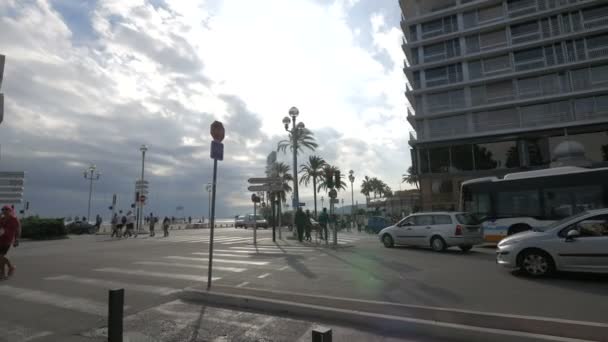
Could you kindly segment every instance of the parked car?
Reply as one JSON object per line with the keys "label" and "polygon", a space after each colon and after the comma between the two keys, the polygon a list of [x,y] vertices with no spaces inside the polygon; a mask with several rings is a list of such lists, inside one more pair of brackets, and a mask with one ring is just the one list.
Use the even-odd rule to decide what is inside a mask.
{"label": "parked car", "polygon": [[78,235],[85,234],[94,234],[96,233],[96,229],[94,225],[87,222],[81,221],[74,221],[74,222],[67,224],[66,227],[68,234],[74,234]]}
{"label": "parked car", "polygon": [[265,219],[260,215],[256,215],[258,220],[254,220],[254,215],[252,214],[247,214],[249,215],[241,216],[237,217],[236,221],[235,222],[235,227],[237,228],[241,227],[246,229],[250,227],[253,228],[254,226],[254,221],[256,224],[258,229],[259,228],[263,228],[267,229],[269,225],[268,224],[267,220]]}
{"label": "parked car", "polygon": [[479,220],[472,214],[461,212],[428,212],[426,213],[417,213],[409,216],[403,219],[394,225],[383,229],[379,232],[378,236],[381,242],[388,248],[392,247],[396,244],[401,245],[421,246],[430,247],[434,250],[440,252],[452,246],[457,246],[464,252],[468,251],[475,245],[483,243],[483,231]]}
{"label": "parked car", "polygon": [[513,269],[519,269],[528,275],[538,277],[547,275],[557,270],[602,273],[608,273],[608,209],[598,209],[585,211],[556,222],[544,228],[514,234],[500,241],[497,250],[497,263],[505,267]]}

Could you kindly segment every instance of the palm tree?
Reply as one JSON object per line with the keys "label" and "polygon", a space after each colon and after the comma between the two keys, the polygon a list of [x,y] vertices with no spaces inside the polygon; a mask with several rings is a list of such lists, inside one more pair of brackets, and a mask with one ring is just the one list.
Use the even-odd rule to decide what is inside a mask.
{"label": "palm tree", "polygon": [[365,176],[362,182],[360,192],[365,195],[366,199],[369,199],[370,193],[372,192],[371,189],[372,189],[371,184],[371,179],[367,176]]}
{"label": "palm tree", "polygon": [[[318,146],[314,137],[314,134],[309,130],[305,128],[301,129],[296,129],[297,150],[296,153],[298,154],[304,150],[304,148],[314,151]],[[277,151],[280,152],[286,152],[288,147],[293,152],[293,136],[291,131],[287,140],[282,140],[278,142]]]}
{"label": "palm tree", "polygon": [[278,162],[273,164],[271,168],[270,173],[277,177],[282,179],[282,190],[278,192],[279,200],[279,205],[277,209],[279,219],[281,216],[281,203],[286,203],[287,193],[291,192],[292,188],[289,184],[289,182],[293,182],[293,178],[290,172],[290,167],[286,164],[282,162]]}
{"label": "palm tree", "polygon": [[402,182],[405,182],[411,185],[415,185],[417,190],[419,190],[419,178],[417,173],[413,168],[411,165],[407,170],[407,174],[403,174]]}
{"label": "palm tree", "polygon": [[303,175],[300,179],[300,184],[304,184],[306,187],[312,181],[313,186],[314,206],[314,217],[317,218],[317,179],[323,175],[323,168],[327,164],[324,159],[319,156],[311,155],[313,156],[309,156],[307,164],[301,164],[299,173]]}
{"label": "palm tree", "polygon": [[329,172],[334,175],[338,172],[340,172],[340,178],[337,184],[334,181],[334,187],[337,191],[344,190],[347,188],[346,182],[344,181],[345,175],[341,173],[339,167],[333,166],[326,164],[323,169],[323,175],[320,179],[317,189],[317,191],[324,190],[329,190],[328,186],[326,182],[326,176]]}
{"label": "palm tree", "polygon": [[379,179],[375,177],[371,179],[370,183],[371,188],[371,192],[373,192],[374,196],[375,199],[379,193],[381,197],[383,192],[385,183]]}

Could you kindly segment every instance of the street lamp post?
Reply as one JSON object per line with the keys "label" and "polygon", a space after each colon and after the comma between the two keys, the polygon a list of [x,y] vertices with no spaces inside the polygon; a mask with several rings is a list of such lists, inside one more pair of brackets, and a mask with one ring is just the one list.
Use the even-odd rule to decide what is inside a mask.
{"label": "street lamp post", "polygon": [[144,184],[144,179],[145,157],[145,153],[146,153],[148,149],[146,145],[144,144],[145,145],[141,145],[140,150],[142,152],[141,175],[141,176],[140,180],[142,185],[142,190],[140,191],[140,198],[137,199],[138,201],[139,212],[137,221],[137,225],[136,229],[139,233],[143,225],[143,206],[144,206],[143,202],[141,199],[142,195],[143,196],[145,197],[144,192],[145,187]]}
{"label": "street lamp post", "polygon": [[[296,124],[296,119],[299,114],[299,110],[295,107],[291,107],[289,111],[289,115],[291,118],[287,116],[283,118],[282,122],[283,122],[286,131],[292,134],[292,138],[293,140],[292,144],[293,154],[293,174],[294,184],[293,188],[294,192],[294,205],[292,205],[295,212],[299,206],[298,177],[297,179],[297,140],[299,132],[305,129],[305,126],[303,122]],[[289,126],[290,122],[292,124],[292,128],[293,129],[289,130]]]}
{"label": "street lamp post", "polygon": [[351,184],[351,227],[354,228],[354,186],[353,186],[355,179],[353,170],[351,170],[350,169],[348,178]]}
{"label": "street lamp post", "polygon": [[324,198],[325,197],[321,196],[321,204],[322,204],[321,208],[323,209],[324,202]]}
{"label": "street lamp post", "polygon": [[87,217],[87,221],[90,221],[91,201],[92,197],[93,185],[93,181],[95,181],[99,179],[101,175],[101,173],[100,172],[96,172],[96,167],[93,163],[89,168],[84,171],[84,178],[90,181],[89,193],[88,204]]}

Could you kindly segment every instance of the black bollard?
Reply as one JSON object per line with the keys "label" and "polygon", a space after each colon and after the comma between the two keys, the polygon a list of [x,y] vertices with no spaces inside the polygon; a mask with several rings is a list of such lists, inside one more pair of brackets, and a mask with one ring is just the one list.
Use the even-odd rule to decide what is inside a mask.
{"label": "black bollard", "polygon": [[108,323],[108,342],[123,342],[123,319],[124,297],[124,289],[117,289],[115,290],[109,290]]}
{"label": "black bollard", "polygon": [[319,327],[312,330],[312,342],[331,342],[332,340],[332,329],[328,328]]}

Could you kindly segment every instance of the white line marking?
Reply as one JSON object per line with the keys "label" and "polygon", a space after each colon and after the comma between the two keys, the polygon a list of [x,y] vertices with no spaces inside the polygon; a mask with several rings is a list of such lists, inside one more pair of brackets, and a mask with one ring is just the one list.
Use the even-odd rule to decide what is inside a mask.
{"label": "white line marking", "polygon": [[[189,268],[202,269],[206,269],[209,267],[206,265],[186,264],[180,263],[156,262],[154,261],[140,261],[133,264],[149,265],[154,266],[163,266],[180,267]],[[245,268],[228,267],[218,266],[213,266],[213,270],[221,271],[236,272],[242,272],[248,270]]]}
{"label": "white line marking", "polygon": [[269,276],[271,274],[269,273],[265,273],[261,275],[256,278],[263,279]]}
{"label": "white line marking", "polygon": [[245,286],[249,284],[249,282],[243,282],[235,286],[237,287],[241,287]]}
{"label": "white line marking", "polygon": [[291,254],[299,254],[307,252],[308,251],[288,251],[282,252],[284,251],[267,250],[263,250],[261,249],[257,251],[255,249],[249,250],[219,250],[219,249],[215,251],[222,252],[238,253],[253,254],[282,254],[286,255]]}
{"label": "white line marking", "polygon": [[283,271],[289,268],[289,266],[284,266],[278,269],[279,271]]}
{"label": "white line marking", "polygon": [[237,250],[261,250],[276,251],[280,251],[301,252],[310,252],[315,251],[315,249],[307,248],[309,249],[297,248],[299,249],[286,248],[282,249],[280,248],[264,247],[246,246],[248,247],[242,246],[232,246],[234,247],[229,247],[230,249]]}
{"label": "white line marking", "polygon": [[45,331],[38,333],[23,339],[22,340],[23,342],[32,341],[36,339],[53,335],[53,332]]}
{"label": "white line marking", "polygon": [[[247,255],[233,254],[215,253],[214,251],[213,256],[216,257],[214,256],[229,257],[246,258],[250,257]],[[206,252],[195,252],[190,254],[197,255],[201,255],[206,256],[209,254]]]}
{"label": "white line marking", "polygon": [[[300,249],[311,250],[315,250],[315,247],[299,246],[295,246],[275,245],[264,245],[260,244],[256,246],[251,244],[246,247],[259,248],[264,248],[283,249],[287,250],[290,249]],[[232,248],[236,248],[234,247],[229,247]]]}
{"label": "white line marking", "polygon": [[93,315],[102,316],[107,315],[108,310],[106,303],[102,303],[83,298],[71,296],[67,296],[40,291],[23,288],[19,288],[6,285],[0,287],[0,295],[9,296],[21,300],[41,304],[51,305],[60,308],[67,309]]}
{"label": "white line marking", "polygon": [[168,295],[179,291],[178,289],[165,287],[119,282],[93,278],[84,278],[67,275],[60,275],[58,276],[48,277],[44,278],[45,280],[66,281],[106,288],[124,288],[128,290],[164,295]]}
{"label": "white line marking", "polygon": [[[254,261],[236,260],[220,259],[214,258],[213,260],[214,262],[229,263],[239,264],[258,265],[266,265],[270,262],[260,261]],[[181,256],[168,256],[164,258],[179,260],[201,261],[208,261],[208,258],[183,257]]]}
{"label": "white line marking", "polygon": [[[136,269],[109,268],[101,268],[99,269],[94,269],[95,271],[102,272],[116,273],[123,274],[141,276],[146,276],[164,278],[170,278],[175,279],[196,281],[207,282],[207,276],[200,276],[189,274],[180,274],[161,272],[154,272]],[[219,277],[213,277],[212,280],[217,280],[222,279]]]}

